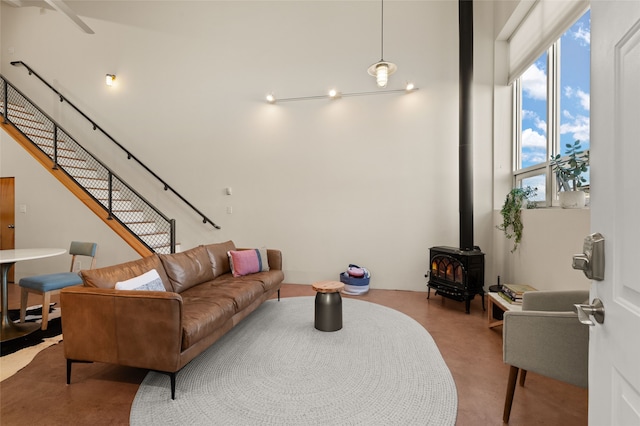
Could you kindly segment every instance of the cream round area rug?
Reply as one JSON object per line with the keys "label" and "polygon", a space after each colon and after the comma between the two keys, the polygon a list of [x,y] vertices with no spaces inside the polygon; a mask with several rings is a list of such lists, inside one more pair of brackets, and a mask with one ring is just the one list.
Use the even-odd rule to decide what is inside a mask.
{"label": "cream round area rug", "polygon": [[383,306],[359,300],[343,298],[343,328],[335,332],[324,332],[314,329],[314,297],[297,297],[267,301],[206,351],[192,361],[176,375],[176,399],[172,401],[168,376],[150,371],[140,387],[133,403],[130,416],[130,425],[455,425],[457,411],[457,395],[454,380],[430,334],[417,322],[404,314]]}

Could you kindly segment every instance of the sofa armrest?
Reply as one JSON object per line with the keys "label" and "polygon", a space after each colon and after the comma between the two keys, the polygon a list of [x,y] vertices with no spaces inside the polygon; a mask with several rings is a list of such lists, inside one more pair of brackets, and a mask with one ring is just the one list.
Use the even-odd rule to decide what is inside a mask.
{"label": "sofa armrest", "polygon": [[588,327],[579,322],[576,314],[572,312],[508,311],[504,313],[503,334],[503,359],[507,364],[583,387],[588,387],[588,348],[589,332]]}
{"label": "sofa armrest", "polygon": [[282,254],[280,250],[272,249],[267,249],[267,255],[270,269],[278,270],[282,270]]}
{"label": "sofa armrest", "polygon": [[70,287],[62,290],[60,298],[61,302],[65,357],[74,360],[103,362],[171,372],[179,370],[182,337],[182,297],[174,292],[134,291],[84,287]]}

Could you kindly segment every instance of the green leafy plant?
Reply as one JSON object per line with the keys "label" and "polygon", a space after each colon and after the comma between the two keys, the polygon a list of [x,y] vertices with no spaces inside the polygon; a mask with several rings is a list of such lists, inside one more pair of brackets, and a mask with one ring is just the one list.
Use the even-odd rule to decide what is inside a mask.
{"label": "green leafy plant", "polygon": [[569,159],[563,159],[560,153],[550,157],[550,163],[553,171],[557,177],[559,190],[576,191],[587,181],[582,174],[588,171],[589,161],[589,152],[583,150],[580,141],[576,140],[573,144],[566,144],[566,155]]}
{"label": "green leafy plant", "polygon": [[529,209],[537,207],[535,203],[529,199],[536,196],[537,188],[528,186],[524,188],[513,188],[507,195],[501,211],[503,223],[497,226],[498,229],[504,232],[507,239],[514,239],[514,245],[511,253],[515,252],[522,238],[523,226],[521,218],[521,210],[525,208]]}

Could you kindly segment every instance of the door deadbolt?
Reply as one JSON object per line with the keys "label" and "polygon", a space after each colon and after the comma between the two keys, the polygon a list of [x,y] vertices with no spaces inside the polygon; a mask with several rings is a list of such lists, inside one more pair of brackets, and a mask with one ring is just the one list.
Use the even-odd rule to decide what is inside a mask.
{"label": "door deadbolt", "polygon": [[576,307],[578,315],[578,320],[583,324],[591,326],[595,326],[595,324],[590,317],[593,317],[597,323],[602,324],[604,321],[605,314],[604,307],[600,299],[596,298],[592,302],[592,304],[575,304],[574,306]]}
{"label": "door deadbolt", "polygon": [[595,233],[586,237],[583,244],[583,253],[574,255],[573,257],[572,268],[582,270],[587,278],[600,281],[604,279],[605,260],[604,253],[604,237],[599,233]]}

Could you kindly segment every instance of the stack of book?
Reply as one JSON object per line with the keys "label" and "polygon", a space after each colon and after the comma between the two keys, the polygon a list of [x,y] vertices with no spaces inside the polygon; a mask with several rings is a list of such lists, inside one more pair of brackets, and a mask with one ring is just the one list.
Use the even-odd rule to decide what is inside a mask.
{"label": "stack of book", "polygon": [[530,291],[534,291],[538,290],[529,285],[525,284],[504,284],[501,288],[499,295],[503,298],[510,303],[515,304],[521,304],[524,292]]}

